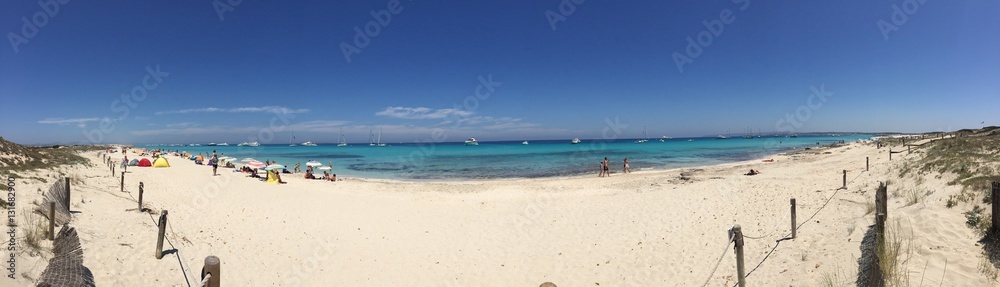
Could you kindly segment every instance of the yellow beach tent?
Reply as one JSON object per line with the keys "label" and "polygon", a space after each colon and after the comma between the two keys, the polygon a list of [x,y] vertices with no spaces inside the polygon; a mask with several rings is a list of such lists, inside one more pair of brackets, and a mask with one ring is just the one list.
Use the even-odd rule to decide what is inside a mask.
{"label": "yellow beach tent", "polygon": [[157,168],[166,167],[170,167],[170,166],[168,162],[164,157],[159,157],[152,165],[152,167]]}

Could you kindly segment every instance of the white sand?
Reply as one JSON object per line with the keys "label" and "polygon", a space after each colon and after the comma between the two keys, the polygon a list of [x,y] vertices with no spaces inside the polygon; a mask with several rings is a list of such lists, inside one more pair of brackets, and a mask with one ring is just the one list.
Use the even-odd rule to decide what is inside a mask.
{"label": "white sand", "polygon": [[[877,183],[895,176],[888,171],[908,156],[898,153],[890,164],[885,148],[854,144],[818,153],[774,156],[774,164],[758,160],[692,169],[651,171],[601,178],[595,176],[542,179],[450,182],[403,182],[349,178],[335,183],[286,176],[286,185],[267,184],[223,168],[215,178],[210,168],[170,156],[171,169],[130,168],[126,178],[128,193],[119,192],[118,179],[111,176],[95,152],[84,155],[92,159],[96,167],[36,173],[43,178],[67,173],[84,181],[73,186],[72,210],[77,210],[72,223],[80,233],[85,251],[85,265],[93,271],[100,286],[195,286],[206,255],[220,256],[224,286],[537,286],[546,280],[564,286],[700,286],[710,277],[709,286],[734,285],[736,275],[735,258],[730,246],[716,272],[710,273],[727,244],[726,229],[740,223],[746,236],[766,236],[762,239],[746,239],[746,266],[751,271],[789,230],[789,198],[797,197],[799,223],[805,222],[796,239],[783,241],[773,254],[747,278],[751,286],[818,286],[829,276],[847,285],[856,279],[859,244],[874,215],[865,215],[865,202],[872,200]],[[963,206],[948,210],[943,202],[959,188],[946,186],[947,176],[941,179],[929,178],[921,187],[936,191],[920,203],[904,207],[905,200],[890,194],[889,216],[903,225],[903,236],[912,240],[912,258],[907,265],[912,283],[951,286],[987,286],[994,284],[978,271],[981,248],[973,231],[964,226]],[[168,249],[177,249],[160,260],[154,258],[158,211],[169,209]],[[51,254],[34,257],[22,252],[18,258],[18,274],[37,278]],[[47,189],[50,184],[28,179],[18,182],[21,206],[38,198],[35,188]],[[144,182],[146,206],[155,209],[156,215],[135,212],[139,181]],[[848,169],[849,189],[837,192],[843,170]],[[741,175],[751,168],[763,171],[757,176]],[[678,179],[681,172],[691,172],[691,182]],[[866,155],[871,158],[872,170],[864,173]],[[17,285],[30,285],[31,280],[22,276]],[[906,187],[906,182],[889,188]]]}

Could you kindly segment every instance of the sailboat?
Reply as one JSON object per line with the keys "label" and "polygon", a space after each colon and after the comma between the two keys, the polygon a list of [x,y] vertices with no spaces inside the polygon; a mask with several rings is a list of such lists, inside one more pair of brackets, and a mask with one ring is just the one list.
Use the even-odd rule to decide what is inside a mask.
{"label": "sailboat", "polygon": [[728,134],[729,136],[729,132],[727,129],[727,134],[726,136],[720,135],[719,135],[715,138],[721,140],[725,139],[728,139],[729,138]]}
{"label": "sailboat", "polygon": [[382,130],[380,127],[380,131],[378,137],[377,146],[379,147],[383,147],[387,146],[386,144],[382,143],[381,142],[381,138]]}
{"label": "sailboat", "polygon": [[348,145],[345,140],[342,129],[341,130],[340,137],[340,141],[337,146],[340,147],[348,146]]}
{"label": "sailboat", "polygon": [[369,146],[376,146],[374,142],[374,135],[372,130],[370,128],[370,136],[369,138],[370,142]]}
{"label": "sailboat", "polygon": [[292,135],[289,141],[290,142],[289,146],[293,146],[291,147],[297,146],[294,142],[295,137],[293,136]]}
{"label": "sailboat", "polygon": [[643,138],[636,141],[633,143],[643,143],[648,142],[648,137],[646,131],[646,127],[644,126],[643,134]]}
{"label": "sailboat", "polygon": [[752,131],[748,126],[746,134],[742,137],[745,139],[752,139]]}

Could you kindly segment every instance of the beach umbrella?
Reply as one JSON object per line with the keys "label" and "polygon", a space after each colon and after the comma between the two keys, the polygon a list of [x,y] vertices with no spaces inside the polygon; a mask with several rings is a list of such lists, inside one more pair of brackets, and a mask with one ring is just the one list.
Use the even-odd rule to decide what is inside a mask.
{"label": "beach umbrella", "polygon": [[316,167],[318,166],[322,166],[322,164],[318,162],[314,161],[310,161],[306,163],[306,166]]}
{"label": "beach umbrella", "polygon": [[255,159],[249,158],[245,158],[240,161],[246,163],[257,161]]}
{"label": "beach umbrella", "polygon": [[266,167],[265,170],[270,170],[279,169],[277,170],[285,169],[285,166],[283,165],[277,164],[273,164]]}
{"label": "beach umbrella", "polygon": [[317,170],[329,170],[333,169],[329,166],[322,166],[317,168],[319,169]]}
{"label": "beach umbrella", "polygon": [[249,161],[251,162],[247,163],[247,166],[251,168],[257,168],[257,169],[266,167],[266,165],[262,162],[254,160],[255,161]]}

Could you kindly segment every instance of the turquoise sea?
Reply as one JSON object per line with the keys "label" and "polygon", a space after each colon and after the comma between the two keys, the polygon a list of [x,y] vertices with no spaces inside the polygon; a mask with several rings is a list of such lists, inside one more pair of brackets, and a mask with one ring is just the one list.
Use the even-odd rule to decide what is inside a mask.
{"label": "turquoise sea", "polygon": [[439,180],[529,178],[591,174],[596,175],[598,164],[607,156],[613,172],[620,172],[624,157],[629,159],[632,170],[662,169],[708,165],[760,158],[778,153],[842,141],[851,142],[861,139],[870,139],[871,135],[854,134],[846,135],[743,138],[738,137],[722,140],[711,138],[696,138],[652,139],[644,143],[634,143],[635,139],[605,140],[583,140],[578,144],[571,144],[569,140],[547,140],[529,141],[528,146],[519,141],[482,142],[477,146],[466,146],[463,142],[441,143],[399,143],[375,148],[365,143],[353,143],[345,147],[339,147],[334,143],[320,143],[316,146],[262,145],[258,147],[220,146],[164,146],[150,145],[145,147],[209,154],[213,151],[240,159],[253,158],[261,161],[270,160],[286,165],[290,171],[297,162],[304,171],[306,161],[314,160],[333,167],[333,172],[339,176],[415,180],[431,179]]}

